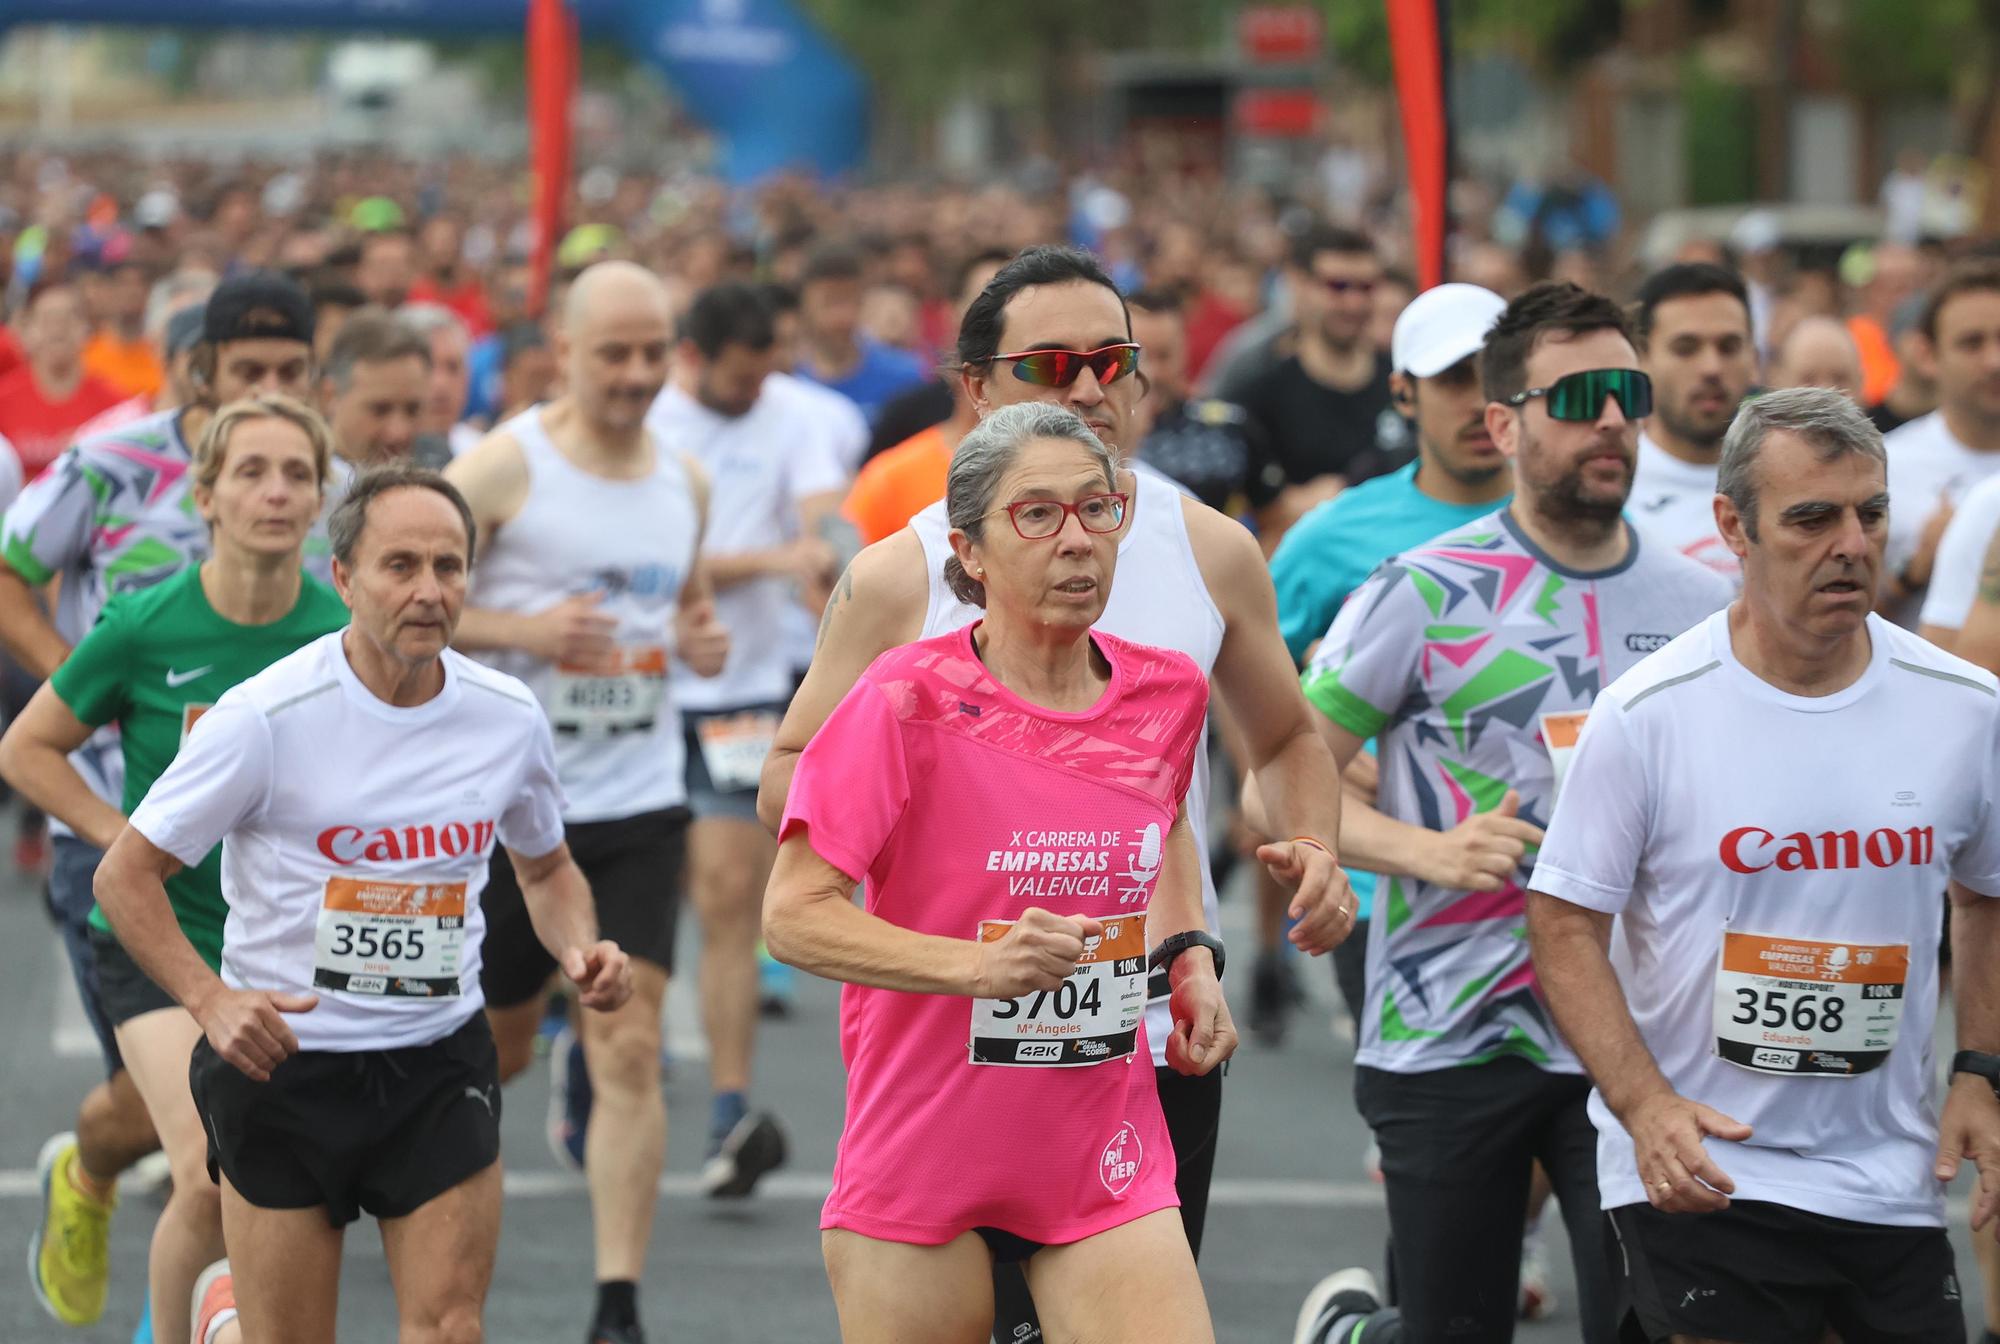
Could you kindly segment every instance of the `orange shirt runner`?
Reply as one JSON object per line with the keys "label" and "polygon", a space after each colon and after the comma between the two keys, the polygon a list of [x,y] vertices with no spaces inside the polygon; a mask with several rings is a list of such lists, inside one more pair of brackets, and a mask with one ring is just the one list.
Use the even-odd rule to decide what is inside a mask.
{"label": "orange shirt runner", "polygon": [[843,505],[843,514],[857,529],[864,544],[872,544],[901,530],[914,515],[943,497],[955,439],[947,434],[944,424],[927,428],[869,461],[859,473]]}

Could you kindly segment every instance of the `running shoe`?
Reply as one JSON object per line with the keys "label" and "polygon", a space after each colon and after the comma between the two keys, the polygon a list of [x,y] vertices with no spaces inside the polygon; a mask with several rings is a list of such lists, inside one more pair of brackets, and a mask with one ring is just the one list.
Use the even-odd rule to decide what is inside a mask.
{"label": "running shoe", "polygon": [[229,1262],[226,1258],[210,1265],[199,1276],[192,1291],[190,1317],[191,1325],[190,1344],[212,1344],[213,1337],[219,1328],[238,1317]]}
{"label": "running shoe", "polygon": [[551,1088],[546,1125],[546,1133],[550,1150],[558,1165],[568,1170],[582,1172],[585,1161],[585,1144],[593,1097],[581,1042],[573,1029],[565,1025],[550,1044]]}
{"label": "running shoe", "polygon": [[1325,1276],[1308,1293],[1299,1311],[1292,1340],[1294,1344],[1347,1344],[1327,1339],[1327,1333],[1342,1317],[1363,1317],[1381,1310],[1380,1289],[1375,1276],[1365,1268],[1351,1267]]}
{"label": "running shoe", "polygon": [[1525,1322],[1535,1322],[1549,1319],[1555,1312],[1558,1300],[1550,1284],[1546,1253],[1539,1236],[1532,1236],[1524,1244],[1519,1283],[1518,1319]]}
{"label": "running shoe", "polygon": [[720,1140],[704,1166],[701,1176],[704,1192],[711,1198],[741,1198],[749,1195],[762,1176],[783,1165],[787,1156],[785,1133],[769,1113],[755,1112],[745,1116]]}
{"label": "running shoe", "polygon": [[117,1201],[100,1202],[77,1188],[71,1175],[79,1153],[73,1132],[52,1136],[41,1148],[37,1164],[44,1204],[42,1217],[29,1247],[29,1268],[37,1299],[52,1318],[65,1325],[86,1326],[101,1318],[108,1294],[109,1273],[108,1224]]}

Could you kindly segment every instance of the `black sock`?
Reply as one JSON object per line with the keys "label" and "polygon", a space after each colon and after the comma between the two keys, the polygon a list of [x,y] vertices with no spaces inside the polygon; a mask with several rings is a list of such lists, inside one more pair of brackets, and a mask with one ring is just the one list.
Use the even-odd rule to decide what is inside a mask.
{"label": "black sock", "polygon": [[636,1281],[599,1281],[595,1324],[612,1327],[636,1326],[638,1322]]}

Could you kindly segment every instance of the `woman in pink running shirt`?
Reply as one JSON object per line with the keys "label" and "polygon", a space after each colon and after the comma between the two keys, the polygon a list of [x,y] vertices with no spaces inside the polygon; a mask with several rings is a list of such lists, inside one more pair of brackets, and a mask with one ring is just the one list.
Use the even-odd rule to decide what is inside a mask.
{"label": "woman in pink running shirt", "polygon": [[[1126,513],[1108,450],[1071,411],[1036,402],[996,411],[957,449],[946,486],[956,560],[946,566],[954,591],[987,611],[975,626],[892,650],[877,659],[803,752],[793,781],[764,917],[772,955],[846,984],[841,1002],[848,1117],[822,1222],[824,1252],[845,1340],[979,1344],[993,1328],[992,1262],[1021,1259],[1048,1336],[1152,1344],[1206,1344],[1214,1335],[1176,1204],[1174,1159],[1157,1097],[1143,1025],[1150,947],[1173,988],[1169,1064],[1187,1074],[1217,1068],[1237,1043],[1202,919],[1197,856],[1184,807],[1207,701],[1206,679],[1188,657],[1091,631],[1106,603]],[[865,911],[850,901],[854,882],[866,880]]]}

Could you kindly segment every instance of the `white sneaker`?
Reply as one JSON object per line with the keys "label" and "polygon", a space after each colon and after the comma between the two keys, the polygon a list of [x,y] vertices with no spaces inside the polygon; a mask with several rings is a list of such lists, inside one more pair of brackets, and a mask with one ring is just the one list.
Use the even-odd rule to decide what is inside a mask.
{"label": "white sneaker", "polygon": [[1381,1309],[1380,1288],[1375,1276],[1366,1268],[1352,1267],[1326,1275],[1310,1290],[1301,1306],[1295,1325],[1293,1344],[1328,1344],[1324,1333],[1342,1316],[1367,1314]]}

